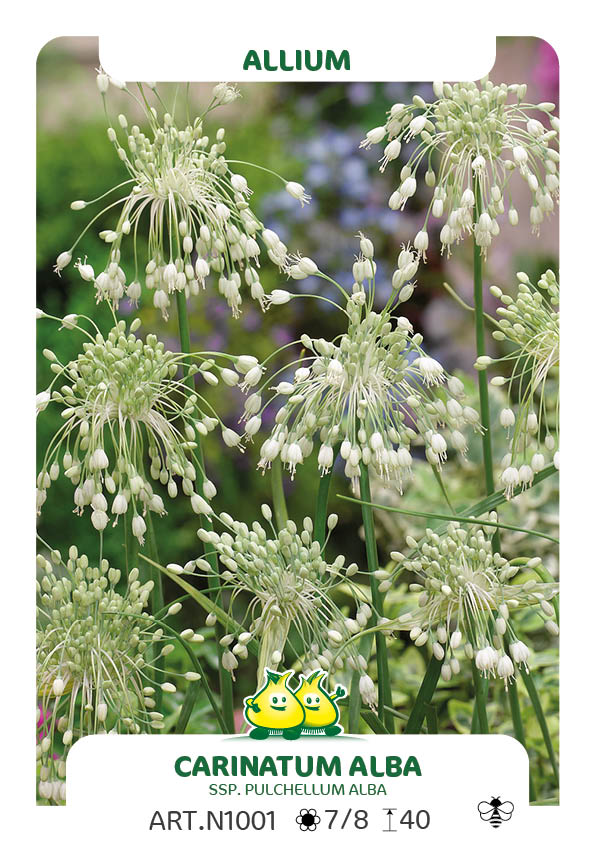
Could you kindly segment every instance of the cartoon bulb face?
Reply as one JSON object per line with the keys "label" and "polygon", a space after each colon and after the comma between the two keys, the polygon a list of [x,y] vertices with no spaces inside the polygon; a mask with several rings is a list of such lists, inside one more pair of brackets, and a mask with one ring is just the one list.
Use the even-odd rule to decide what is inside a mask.
{"label": "cartoon bulb face", "polygon": [[326,673],[317,670],[307,677],[301,676],[300,684],[296,692],[296,696],[301,703],[305,711],[305,719],[303,724],[304,728],[321,728],[334,725],[339,718],[339,710],[333,699],[321,685]]}
{"label": "cartoon bulb face", "polygon": [[256,727],[280,730],[297,727],[304,722],[304,709],[293,693],[287,686],[287,682],[293,674],[291,670],[281,674],[270,670],[266,670],[267,680],[264,686],[252,697],[245,699],[245,719]]}

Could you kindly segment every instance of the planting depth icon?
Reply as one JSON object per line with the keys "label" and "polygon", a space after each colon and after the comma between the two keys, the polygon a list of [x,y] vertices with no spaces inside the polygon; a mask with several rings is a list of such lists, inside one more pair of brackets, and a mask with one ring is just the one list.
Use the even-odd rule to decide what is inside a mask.
{"label": "planting depth icon", "polygon": [[308,676],[301,675],[299,687],[294,692],[289,685],[289,681],[294,674],[293,669],[280,673],[266,669],[266,681],[253,697],[244,698],[244,715],[246,722],[252,726],[248,736],[254,739],[265,739],[269,736],[282,736],[286,739],[293,740],[303,735],[312,736],[336,736],[343,733],[343,728],[338,723],[340,711],[336,703],[337,699],[346,697],[346,689],[337,684],[332,694],[322,686],[328,674],[321,670],[316,670]]}

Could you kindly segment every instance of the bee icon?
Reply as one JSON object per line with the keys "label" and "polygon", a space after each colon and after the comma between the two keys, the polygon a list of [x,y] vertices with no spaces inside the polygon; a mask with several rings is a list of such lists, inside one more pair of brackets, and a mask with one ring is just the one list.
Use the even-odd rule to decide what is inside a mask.
{"label": "bee icon", "polygon": [[501,801],[500,797],[494,797],[489,801],[481,801],[477,808],[483,821],[489,822],[492,827],[497,828],[504,822],[509,821],[512,816],[514,806],[512,802],[508,801]]}

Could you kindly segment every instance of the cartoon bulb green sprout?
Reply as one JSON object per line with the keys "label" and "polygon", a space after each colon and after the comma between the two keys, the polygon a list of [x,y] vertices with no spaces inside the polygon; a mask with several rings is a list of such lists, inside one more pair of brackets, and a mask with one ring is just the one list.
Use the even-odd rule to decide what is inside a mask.
{"label": "cartoon bulb green sprout", "polygon": [[344,729],[338,723],[340,711],[336,703],[337,699],[346,697],[346,690],[340,685],[336,685],[334,692],[330,693],[321,685],[327,677],[326,672],[317,669],[308,676],[301,675],[299,687],[294,691],[287,685],[294,673],[292,669],[283,673],[266,670],[266,682],[253,697],[247,697],[244,701],[245,706],[244,715],[247,722],[252,726],[249,736],[254,739],[265,739],[270,735],[281,735],[285,739],[291,740],[299,738],[302,734],[314,736],[335,736],[341,734]]}

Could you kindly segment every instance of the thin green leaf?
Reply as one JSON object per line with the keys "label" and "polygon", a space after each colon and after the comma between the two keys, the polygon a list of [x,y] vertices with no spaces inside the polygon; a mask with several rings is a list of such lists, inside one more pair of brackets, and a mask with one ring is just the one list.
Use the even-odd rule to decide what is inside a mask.
{"label": "thin green leaf", "polygon": [[[314,524],[314,540],[317,540],[322,547],[325,542],[328,501],[329,492],[333,474],[332,469],[320,478],[318,489],[316,504]],[[336,458],[337,452],[335,449],[333,457],[333,465]]]}
{"label": "thin green leaf", "polygon": [[[206,596],[199,590],[187,582],[176,573],[158,564],[146,556],[140,556],[150,564],[158,568],[176,583],[191,596],[192,596],[199,605],[209,613],[213,613],[222,624],[233,631],[234,635],[247,631],[231,617],[218,605]],[[253,655],[258,656],[258,644],[252,639],[247,643],[247,647]]]}
{"label": "thin green leaf", "polygon": [[[185,697],[175,729],[175,733],[184,733],[189,721],[200,691],[200,682],[196,681],[197,682],[191,682],[186,693]],[[221,727],[225,726],[224,722],[221,718],[220,723]]]}
{"label": "thin green leaf", "polygon": [[434,705],[426,704],[426,716],[427,730],[429,734],[438,734],[438,721],[437,710]]}
{"label": "thin green leaf", "polygon": [[[473,660],[471,663],[475,694],[474,721],[472,725],[472,733],[489,734],[489,729],[486,706],[487,700],[488,680],[481,676]],[[477,730],[473,731],[474,726]]]}
{"label": "thin green leaf", "polygon": [[271,491],[273,504],[273,508],[277,529],[280,530],[285,527],[289,518],[285,497],[280,459],[275,459],[272,464],[271,471]]}
{"label": "thin green leaf", "polygon": [[[378,553],[375,532],[373,510],[368,507],[364,507],[362,514],[368,570],[370,574],[370,584],[373,607],[378,618],[383,617],[383,595],[379,589],[379,582],[374,574],[378,569]],[[378,703],[379,717],[389,730],[394,727],[393,719],[384,716],[384,707],[392,707],[392,703],[386,639],[383,633],[379,631],[375,633],[378,680]],[[360,487],[362,499],[371,504],[371,497],[368,468],[363,462],[361,466]]]}
{"label": "thin green leaf", "polygon": [[441,668],[441,662],[432,656],[409,717],[403,733],[412,734],[419,733],[426,715],[426,705],[430,704],[437,684],[440,676]]}
{"label": "thin green leaf", "polygon": [[[511,682],[508,691],[509,702],[515,735],[516,738],[526,750],[526,743],[521,711],[518,696],[518,691],[515,682]],[[535,791],[533,777],[529,769],[529,793],[530,801],[535,800]]]}
{"label": "thin green leaf", "polygon": [[390,732],[376,714],[372,711],[367,709],[360,712],[361,717],[372,730],[375,734],[383,734],[388,735]]}
{"label": "thin green leaf", "polygon": [[[479,516],[484,513],[493,510],[506,503],[511,499],[522,494],[524,490],[521,486],[517,486],[512,492],[508,500],[503,491],[495,492],[491,494],[472,506],[466,508],[459,514],[467,516]],[[532,485],[534,487],[549,477],[557,473],[556,467],[552,464],[535,474]]]}
{"label": "thin green leaf", "polygon": [[[349,733],[359,733],[359,725],[361,705],[361,697],[359,689],[359,675],[355,671],[351,681],[349,697],[348,722],[348,727]],[[372,636],[366,636],[361,642],[359,649],[359,653],[368,661],[371,652],[372,644]]]}
{"label": "thin green leaf", "polygon": [[[154,617],[153,620],[161,627],[176,639],[185,651],[191,662],[194,671],[198,673],[201,677],[197,682],[192,682],[191,684],[201,685],[204,689],[212,709],[218,721],[223,733],[230,733],[226,723],[221,714],[220,710],[220,706],[215,699],[205,676],[204,670],[200,661],[188,643],[180,635],[177,631],[167,624],[161,619]],[[185,728],[195,702],[195,696],[193,695],[188,703],[189,709],[184,713],[185,701],[182,707],[180,717],[184,714],[186,720],[183,724],[185,730]],[[146,615],[126,615],[142,619],[146,619]],[[176,730],[177,733],[182,733],[179,721]],[[146,558],[149,563],[154,564],[150,559]],[[113,613],[118,612],[106,612],[106,614]],[[190,693],[191,687],[188,692]]]}
{"label": "thin green leaf", "polygon": [[496,526],[500,528],[523,533],[546,539],[559,544],[559,539],[541,532],[534,530],[522,528],[518,526],[501,522],[502,521],[495,522],[487,520],[482,520],[476,517],[463,515],[462,513],[456,512],[447,514],[432,512],[418,511],[384,505],[366,501],[342,495],[337,495],[338,498],[351,502],[355,502],[363,506],[369,506],[389,512],[401,514],[406,516],[447,521],[454,521],[470,523],[492,527]]}
{"label": "thin green leaf", "polygon": [[521,675],[527,690],[537,719],[540,727],[552,767],[556,785],[559,786],[559,774],[556,756],[550,735],[547,723],[541,704],[538,693],[530,673],[525,670],[520,670]]}

